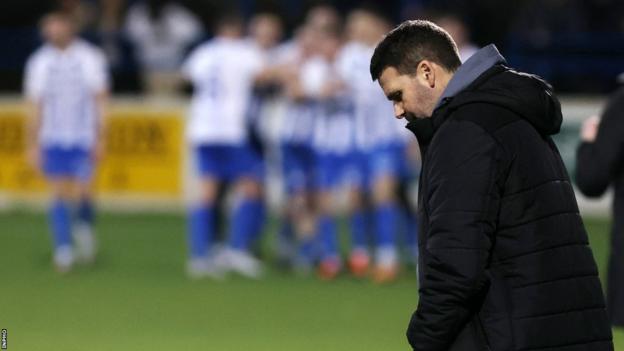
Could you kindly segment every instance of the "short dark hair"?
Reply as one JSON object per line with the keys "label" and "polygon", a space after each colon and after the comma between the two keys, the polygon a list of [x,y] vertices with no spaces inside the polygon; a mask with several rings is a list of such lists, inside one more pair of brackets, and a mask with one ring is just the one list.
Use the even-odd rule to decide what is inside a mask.
{"label": "short dark hair", "polygon": [[219,13],[219,15],[214,24],[214,29],[216,33],[224,28],[233,27],[239,28],[242,32],[244,29],[244,19],[237,7],[233,6],[229,6],[222,9]]}
{"label": "short dark hair", "polygon": [[402,23],[387,34],[381,42],[377,45],[370,63],[370,71],[373,81],[379,78],[385,68],[394,67],[402,74],[413,74],[419,62],[426,59],[438,64],[450,72],[454,72],[461,64],[456,44],[445,30],[430,21],[420,20],[410,20]]}
{"label": "short dark hair", "polygon": [[41,26],[45,25],[47,22],[52,21],[59,21],[63,22],[72,26],[76,26],[75,19],[65,12],[60,10],[56,10],[51,12],[47,13],[40,19],[39,24]]}

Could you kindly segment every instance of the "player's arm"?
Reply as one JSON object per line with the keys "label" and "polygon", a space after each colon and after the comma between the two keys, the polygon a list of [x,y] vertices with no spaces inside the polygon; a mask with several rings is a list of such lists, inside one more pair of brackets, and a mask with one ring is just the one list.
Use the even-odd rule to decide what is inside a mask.
{"label": "player's arm", "polygon": [[284,68],[280,66],[276,65],[268,65],[258,70],[254,77],[254,86],[262,87],[272,85],[278,84],[282,80],[282,76]]}
{"label": "player's arm", "polygon": [[427,190],[423,197],[425,209],[429,219],[426,232],[427,243],[421,258],[419,300],[418,306],[411,319],[407,334],[411,346],[417,351],[438,351],[447,350],[463,328],[471,321],[482,302],[489,283],[486,272],[500,199],[497,181],[502,175],[501,169],[502,151],[490,134],[472,122],[453,118],[438,131],[437,140],[445,140],[438,146],[432,144],[425,159],[428,185]]}
{"label": "player's arm", "polygon": [[300,68],[294,65],[282,65],[280,69],[279,77],[285,93],[287,97],[296,101],[305,99],[307,95],[302,82],[300,75]]}
{"label": "player's arm", "polygon": [[106,126],[105,119],[108,114],[109,110],[109,106],[110,94],[107,89],[103,89],[95,94],[96,114],[96,141],[95,148],[93,151],[93,157],[96,161],[100,159],[105,149],[106,133]]}
{"label": "player's arm", "polygon": [[209,48],[205,45],[200,45],[200,46],[191,51],[191,52],[181,65],[180,72],[181,78],[192,84],[200,84],[203,78],[210,73],[210,64],[212,55]]}
{"label": "player's arm", "polygon": [[[624,90],[620,90],[610,101],[603,114],[596,134],[593,138],[589,137],[581,143],[577,151],[576,181],[579,188],[586,196],[598,196],[602,195],[610,183],[613,176],[620,168],[624,163],[624,119],[621,115],[624,108]],[[595,128],[597,126],[589,126]]]}
{"label": "player's arm", "polygon": [[40,150],[38,140],[38,136],[41,125],[42,113],[42,108],[41,99],[43,88],[42,66],[40,60],[35,57],[31,57],[28,61],[25,68],[24,83],[24,98],[27,118],[25,136],[26,134],[26,146],[27,157],[32,166],[36,168],[40,167],[41,159]]}
{"label": "player's arm", "polygon": [[42,109],[40,101],[32,97],[27,97],[25,101],[27,119],[26,128],[26,150],[29,163],[35,168],[39,168],[41,160],[40,150],[38,140],[38,135],[41,124]]}
{"label": "player's arm", "polygon": [[329,79],[322,86],[319,94],[321,99],[330,99],[340,95],[340,94],[345,92],[347,88],[346,84],[342,80],[338,79]]}
{"label": "player's arm", "polygon": [[99,52],[94,56],[93,63],[93,70],[91,73],[91,86],[93,97],[95,103],[96,133],[96,138],[94,148],[92,151],[92,156],[95,161],[98,161],[102,156],[105,146],[105,138],[106,134],[105,119],[108,113],[110,89],[110,80],[107,63],[104,54]]}

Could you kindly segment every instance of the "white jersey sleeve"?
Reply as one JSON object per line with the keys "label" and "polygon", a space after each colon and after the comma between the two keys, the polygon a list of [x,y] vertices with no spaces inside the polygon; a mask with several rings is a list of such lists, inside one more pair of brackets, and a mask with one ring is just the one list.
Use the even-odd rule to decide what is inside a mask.
{"label": "white jersey sleeve", "polygon": [[110,82],[107,63],[103,52],[93,46],[88,55],[90,59],[86,59],[87,83],[93,93],[97,94],[108,91],[110,88]]}
{"label": "white jersey sleeve", "polygon": [[28,60],[25,69],[24,84],[24,95],[29,99],[37,101],[40,100],[43,94],[45,82],[45,57],[41,54],[44,49],[40,49],[32,55]]}
{"label": "white jersey sleeve", "polygon": [[210,68],[211,62],[210,47],[205,44],[203,44],[192,51],[182,66],[182,73],[184,77],[194,84],[198,84],[201,82],[201,78],[205,76],[207,72]]}

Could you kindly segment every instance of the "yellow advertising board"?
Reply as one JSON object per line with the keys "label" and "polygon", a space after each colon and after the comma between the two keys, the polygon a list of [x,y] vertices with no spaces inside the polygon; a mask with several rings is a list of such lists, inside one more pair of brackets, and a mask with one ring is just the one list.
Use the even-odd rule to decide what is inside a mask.
{"label": "yellow advertising board", "polygon": [[20,106],[5,106],[0,109],[0,190],[4,191],[21,192],[40,192],[45,190],[45,183],[39,171],[32,167],[28,161],[27,156],[27,146],[26,139],[27,123],[25,109]]}
{"label": "yellow advertising board", "polygon": [[104,156],[97,172],[96,185],[97,189],[106,193],[137,193],[171,195],[177,195],[181,193],[182,171],[182,120],[178,114],[165,112],[151,111],[131,110],[127,111],[117,111],[111,114],[107,120]]}
{"label": "yellow advertising board", "polygon": [[[139,107],[115,108],[106,119],[106,128],[104,153],[96,170],[95,183],[97,192],[108,194],[124,194],[179,196],[182,190],[183,148],[183,122],[180,111],[162,111]],[[32,168],[27,161],[26,148],[26,116],[23,108],[14,106],[0,106],[0,191],[7,191],[15,193],[31,193],[45,191],[45,183],[39,171]]]}

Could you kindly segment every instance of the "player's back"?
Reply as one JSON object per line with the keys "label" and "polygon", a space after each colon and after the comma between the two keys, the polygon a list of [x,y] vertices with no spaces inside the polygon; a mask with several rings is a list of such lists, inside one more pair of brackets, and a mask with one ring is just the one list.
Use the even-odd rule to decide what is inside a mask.
{"label": "player's back", "polygon": [[242,143],[246,137],[246,111],[251,95],[251,91],[254,77],[262,65],[257,52],[250,47],[244,40],[237,39],[216,38],[198,47],[192,52],[183,67],[183,72],[192,83],[195,89],[190,111],[189,136],[192,142],[207,142]]}

